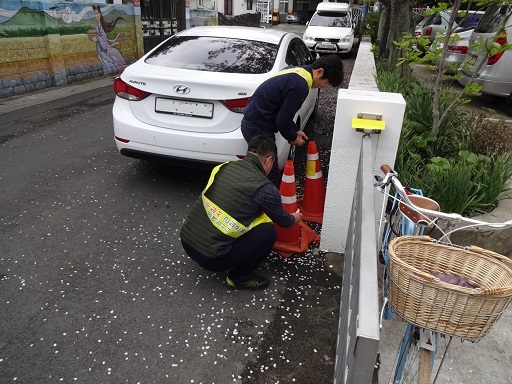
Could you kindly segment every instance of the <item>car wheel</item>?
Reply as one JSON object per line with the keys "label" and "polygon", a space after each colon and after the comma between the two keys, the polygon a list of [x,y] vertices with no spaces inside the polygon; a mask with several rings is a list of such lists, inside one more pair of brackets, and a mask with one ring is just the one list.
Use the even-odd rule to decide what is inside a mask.
{"label": "car wheel", "polygon": [[290,148],[288,156],[288,160],[294,161],[295,160],[295,156],[296,148],[294,145],[290,145]]}

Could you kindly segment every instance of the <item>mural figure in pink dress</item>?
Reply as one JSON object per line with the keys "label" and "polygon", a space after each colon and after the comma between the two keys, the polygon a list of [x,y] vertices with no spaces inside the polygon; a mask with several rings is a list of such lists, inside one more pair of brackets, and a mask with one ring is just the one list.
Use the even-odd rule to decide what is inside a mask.
{"label": "mural figure in pink dress", "polygon": [[121,17],[117,17],[114,21],[108,22],[105,20],[101,12],[100,6],[94,5],[92,7],[95,13],[95,17],[97,21],[96,32],[92,38],[92,40],[96,42],[96,45],[98,56],[102,64],[105,75],[121,72],[127,65],[124,59],[118,50],[114,46],[119,44],[119,40],[123,41],[127,39],[122,34],[118,33],[115,39],[108,39],[106,34],[114,30],[115,26],[119,20],[125,20]]}

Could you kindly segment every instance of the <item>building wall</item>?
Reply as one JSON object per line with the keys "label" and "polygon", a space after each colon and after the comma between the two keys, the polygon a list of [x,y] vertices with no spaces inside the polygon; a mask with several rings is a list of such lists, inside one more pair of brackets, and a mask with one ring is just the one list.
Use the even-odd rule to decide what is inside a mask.
{"label": "building wall", "polygon": [[[0,99],[55,86],[59,86],[86,79],[114,74],[119,72],[143,55],[143,44],[141,26],[140,7],[132,4],[107,4],[103,2],[76,2],[0,0]],[[98,19],[99,12],[103,16],[105,27]],[[93,6],[100,8],[95,13]]]}
{"label": "building wall", "polygon": [[188,0],[188,6],[186,9],[186,24],[187,28],[197,26],[214,25],[218,25],[217,11],[216,6],[216,0]]}
{"label": "building wall", "polygon": [[[258,0],[233,0],[232,15],[226,15],[229,16],[238,16],[243,14],[252,13],[256,13],[256,5]],[[224,13],[224,5],[226,0],[216,0],[216,7],[219,13]],[[270,5],[271,11],[274,5],[272,0],[259,0],[264,2],[268,2]],[[277,6],[276,4],[275,11],[277,11]]]}
{"label": "building wall", "polygon": [[[107,0],[89,0],[75,0],[71,1],[55,0],[0,0],[0,99],[56,86],[60,86],[83,80],[120,73],[126,66],[134,62],[144,54],[143,33],[140,4],[143,0]],[[186,27],[219,24],[218,13],[224,11],[224,0],[184,0],[186,7]],[[232,0],[232,16],[237,20],[229,20],[240,24],[240,16],[249,20],[242,25],[253,25],[253,20],[249,17],[257,11],[257,0]],[[99,29],[103,30],[93,8],[98,6],[106,24],[113,23],[113,28],[105,33],[106,39],[97,38]],[[278,10],[279,0],[264,0],[270,4],[270,12]]]}

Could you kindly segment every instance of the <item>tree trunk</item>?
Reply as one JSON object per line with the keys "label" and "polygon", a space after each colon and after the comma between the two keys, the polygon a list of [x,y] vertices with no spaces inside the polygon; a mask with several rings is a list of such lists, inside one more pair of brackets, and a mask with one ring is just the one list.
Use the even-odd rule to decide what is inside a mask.
{"label": "tree trunk", "polygon": [[379,57],[384,58],[388,57],[387,46],[387,42],[389,33],[390,23],[390,0],[384,0],[381,2],[383,6],[380,18],[378,34],[377,38],[379,42]]}
{"label": "tree trunk", "polygon": [[440,105],[441,107],[441,100],[442,84],[444,72],[443,68],[444,64],[444,60],[446,57],[446,51],[449,44],[449,41],[453,34],[452,26],[455,21],[456,16],[462,5],[462,0],[455,0],[453,4],[452,10],[448,24],[448,28],[443,41],[443,53],[437,69],[437,74],[433,89],[434,89],[433,106],[433,118],[432,133],[437,135],[445,115],[441,116]]}
{"label": "tree trunk", "polygon": [[409,72],[409,68],[408,65],[401,65],[397,70],[397,63],[402,54],[397,48],[393,41],[401,41],[403,37],[403,32],[410,32],[411,29],[410,24],[410,9],[409,0],[391,0],[391,20],[390,29],[387,46],[389,51],[389,60],[388,69],[392,72],[399,71],[403,73]]}
{"label": "tree trunk", "polygon": [[[389,35],[390,23],[390,12],[388,8],[384,7],[381,15],[379,29],[381,31],[381,35],[379,39],[379,56],[382,58],[388,58],[389,52],[387,48],[387,44]],[[383,25],[381,30],[380,25]]]}

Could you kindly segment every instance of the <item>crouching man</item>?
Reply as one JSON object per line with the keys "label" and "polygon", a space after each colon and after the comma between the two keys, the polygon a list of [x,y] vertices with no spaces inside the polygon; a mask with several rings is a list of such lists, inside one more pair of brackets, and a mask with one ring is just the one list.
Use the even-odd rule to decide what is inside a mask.
{"label": "crouching man", "polygon": [[280,193],[276,187],[267,177],[277,158],[277,150],[274,140],[264,136],[255,136],[249,141],[247,156],[242,160],[225,163],[214,168],[207,184],[200,197],[191,210],[181,230],[181,241],[184,249],[188,256],[203,268],[210,271],[227,271],[226,282],[230,287],[238,289],[259,290],[266,288],[271,283],[269,279],[254,272],[262,261],[267,258],[276,240],[277,234],[272,222],[282,227],[289,227],[301,220],[303,214],[297,213],[289,214],[282,206]]}

